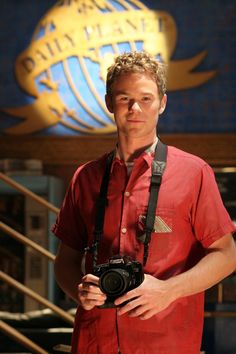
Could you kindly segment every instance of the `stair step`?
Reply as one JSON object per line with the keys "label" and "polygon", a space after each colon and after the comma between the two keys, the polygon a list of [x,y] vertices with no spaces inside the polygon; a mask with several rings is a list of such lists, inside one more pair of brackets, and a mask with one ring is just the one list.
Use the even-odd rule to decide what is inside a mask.
{"label": "stair step", "polygon": [[[34,342],[40,346],[45,350],[52,354],[57,353],[63,352],[68,353],[68,351],[65,351],[66,347],[70,345],[71,343],[72,328],[49,328],[45,329],[25,328],[17,328],[21,333]],[[18,343],[11,338],[0,332],[0,354],[33,354],[29,352],[26,352],[27,348],[24,348],[23,344]],[[59,349],[54,348],[60,344],[66,346]]]}

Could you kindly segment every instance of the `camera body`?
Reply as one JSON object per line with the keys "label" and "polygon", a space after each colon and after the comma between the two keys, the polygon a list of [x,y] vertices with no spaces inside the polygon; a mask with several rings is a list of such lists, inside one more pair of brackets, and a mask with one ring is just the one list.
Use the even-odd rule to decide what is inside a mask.
{"label": "camera body", "polygon": [[99,306],[102,308],[108,308],[117,307],[114,303],[115,299],[121,296],[127,292],[139,286],[143,282],[144,278],[143,268],[141,263],[132,259],[131,257],[127,256],[114,256],[109,259],[108,263],[101,264],[94,267],[94,275],[99,276],[99,286],[103,293],[107,294],[107,298],[103,306]]}

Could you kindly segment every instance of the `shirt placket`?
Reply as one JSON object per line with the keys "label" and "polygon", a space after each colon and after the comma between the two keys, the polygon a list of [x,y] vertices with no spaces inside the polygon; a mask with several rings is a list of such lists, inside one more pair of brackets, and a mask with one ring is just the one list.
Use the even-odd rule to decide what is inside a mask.
{"label": "shirt placket", "polygon": [[[134,226],[137,220],[131,220],[130,215],[131,215],[129,211],[134,208],[136,208],[134,190],[133,186],[137,186],[138,180],[146,171],[148,167],[146,160],[142,158],[137,160],[134,165],[129,178],[128,182],[125,187],[123,194],[123,203],[121,219],[120,234],[120,254],[126,254],[127,245],[130,250],[130,245],[126,244],[131,237],[132,240],[132,235],[129,233],[132,233],[135,238],[135,233]],[[134,215],[134,213],[131,214]]]}
{"label": "shirt placket", "polygon": [[129,232],[128,225],[128,211],[129,205],[130,191],[129,191],[126,186],[126,189],[123,194],[123,202],[122,215],[120,231],[120,254],[124,254],[125,252],[125,246],[127,234]]}

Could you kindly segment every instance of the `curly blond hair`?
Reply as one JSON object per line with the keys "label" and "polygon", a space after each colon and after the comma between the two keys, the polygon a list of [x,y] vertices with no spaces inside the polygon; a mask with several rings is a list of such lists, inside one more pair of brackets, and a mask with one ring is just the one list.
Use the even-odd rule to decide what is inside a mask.
{"label": "curly blond hair", "polygon": [[119,76],[125,73],[149,73],[153,78],[156,81],[160,97],[161,99],[166,91],[166,65],[160,62],[156,59],[146,52],[142,51],[142,52],[133,51],[128,53],[121,54],[115,58],[114,64],[108,68],[107,74],[106,85],[106,89],[107,95],[112,95],[112,88],[113,84]]}

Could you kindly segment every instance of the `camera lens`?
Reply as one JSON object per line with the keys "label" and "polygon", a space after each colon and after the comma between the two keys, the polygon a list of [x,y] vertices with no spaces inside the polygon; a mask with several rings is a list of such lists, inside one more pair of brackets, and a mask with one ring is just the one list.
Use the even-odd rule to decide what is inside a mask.
{"label": "camera lens", "polygon": [[116,268],[118,269],[109,270],[103,273],[101,277],[100,278],[100,287],[103,292],[108,295],[113,296],[118,296],[124,293],[128,286],[129,285],[130,279],[129,273],[122,269]]}

